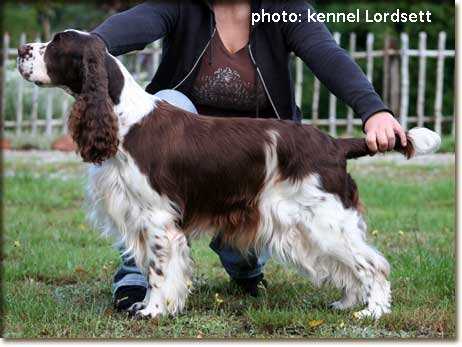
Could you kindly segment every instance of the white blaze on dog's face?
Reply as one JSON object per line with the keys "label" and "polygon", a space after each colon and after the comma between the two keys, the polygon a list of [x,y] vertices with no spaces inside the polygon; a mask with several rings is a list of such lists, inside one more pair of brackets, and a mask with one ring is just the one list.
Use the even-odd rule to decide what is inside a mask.
{"label": "white blaze on dog's face", "polygon": [[19,71],[24,78],[29,81],[37,84],[42,86],[51,85],[51,79],[47,72],[45,61],[45,52],[49,42],[46,43],[31,43],[22,45],[18,50],[17,65]]}

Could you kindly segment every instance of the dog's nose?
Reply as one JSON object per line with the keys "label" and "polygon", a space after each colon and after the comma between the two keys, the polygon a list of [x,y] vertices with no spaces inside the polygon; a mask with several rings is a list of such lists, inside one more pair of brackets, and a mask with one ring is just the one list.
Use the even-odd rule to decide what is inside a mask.
{"label": "dog's nose", "polygon": [[20,58],[24,58],[28,55],[29,55],[32,49],[32,47],[30,45],[26,44],[22,45],[18,48],[18,55]]}

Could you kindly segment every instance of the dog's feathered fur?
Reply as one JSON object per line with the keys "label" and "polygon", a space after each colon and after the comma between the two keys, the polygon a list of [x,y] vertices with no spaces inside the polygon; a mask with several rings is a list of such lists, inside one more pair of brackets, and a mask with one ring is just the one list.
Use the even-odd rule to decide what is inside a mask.
{"label": "dog's feathered fur", "polygon": [[118,124],[116,116],[114,112],[114,106],[109,95],[108,84],[108,75],[105,63],[106,56],[104,44],[101,40],[92,40],[83,48],[83,70],[82,87],[81,92],[73,106],[68,121],[68,126],[73,139],[78,146],[79,152],[84,161],[99,164],[112,157],[117,153],[118,143]]}

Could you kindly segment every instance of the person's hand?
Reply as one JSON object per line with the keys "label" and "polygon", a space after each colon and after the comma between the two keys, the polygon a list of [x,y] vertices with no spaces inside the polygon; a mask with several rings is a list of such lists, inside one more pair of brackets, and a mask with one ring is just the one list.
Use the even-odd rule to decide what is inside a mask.
{"label": "person's hand", "polygon": [[366,122],[364,129],[366,133],[366,140],[369,150],[375,153],[376,151],[383,152],[393,150],[396,141],[395,134],[399,136],[402,146],[405,147],[407,143],[406,135],[403,129],[397,120],[388,112],[379,112],[370,117]]}

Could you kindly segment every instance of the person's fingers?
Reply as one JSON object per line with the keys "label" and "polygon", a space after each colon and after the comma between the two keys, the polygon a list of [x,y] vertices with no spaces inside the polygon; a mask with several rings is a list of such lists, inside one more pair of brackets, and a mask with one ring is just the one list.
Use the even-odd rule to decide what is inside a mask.
{"label": "person's fingers", "polygon": [[388,148],[388,139],[386,134],[384,130],[379,130],[377,134],[377,138],[378,148],[380,152],[386,152]]}
{"label": "person's fingers", "polygon": [[394,129],[395,133],[399,136],[402,146],[405,147],[407,146],[407,137],[405,132],[402,127],[401,127],[399,123],[396,123]]}
{"label": "person's fingers", "polygon": [[376,132],[375,131],[371,131],[367,133],[366,138],[366,142],[368,147],[371,152],[376,153],[378,149],[377,146],[376,136]]}
{"label": "person's fingers", "polygon": [[395,133],[393,127],[387,127],[386,130],[385,130],[388,142],[388,148],[386,148],[390,151],[394,149],[395,145],[395,141],[396,141],[395,137]]}

